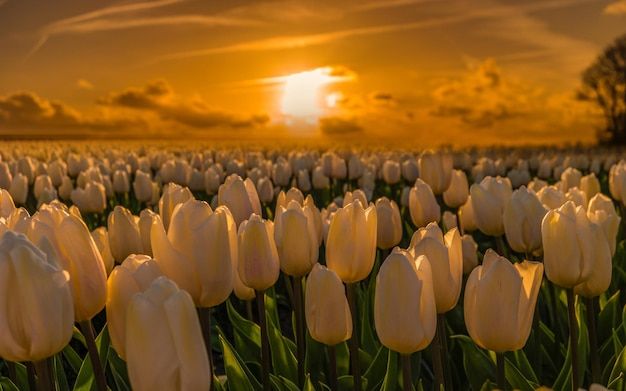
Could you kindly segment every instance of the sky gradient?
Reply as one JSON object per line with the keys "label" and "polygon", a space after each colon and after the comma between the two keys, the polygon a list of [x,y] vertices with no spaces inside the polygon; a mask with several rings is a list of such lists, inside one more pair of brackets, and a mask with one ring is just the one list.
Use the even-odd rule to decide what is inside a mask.
{"label": "sky gradient", "polygon": [[0,136],[23,137],[192,137],[237,139],[302,138],[378,140],[395,139],[427,146],[442,145],[533,144],[592,141],[601,121],[594,106],[576,99],[581,73],[604,47],[626,31],[626,0],[537,0],[523,1],[501,0],[448,1],[444,0],[287,1],[204,1],[194,0],[82,1],[0,0]]}

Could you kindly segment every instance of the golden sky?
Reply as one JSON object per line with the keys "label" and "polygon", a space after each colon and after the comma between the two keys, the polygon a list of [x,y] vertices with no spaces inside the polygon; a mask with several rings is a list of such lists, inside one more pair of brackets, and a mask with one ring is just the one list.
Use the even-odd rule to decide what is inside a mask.
{"label": "golden sky", "polygon": [[97,1],[70,1],[0,0],[0,136],[35,137],[81,136],[88,137],[196,137],[237,139],[304,138],[377,140],[391,139],[426,145],[515,144],[591,141],[600,122],[594,107],[575,99],[580,75],[604,47],[626,31],[626,0],[497,0],[231,1],[175,0]]}

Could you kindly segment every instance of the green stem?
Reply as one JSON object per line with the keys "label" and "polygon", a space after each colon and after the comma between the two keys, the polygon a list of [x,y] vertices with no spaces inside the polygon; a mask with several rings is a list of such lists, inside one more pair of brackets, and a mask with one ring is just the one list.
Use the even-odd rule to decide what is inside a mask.
{"label": "green stem", "polygon": [[579,387],[579,379],[578,356],[578,329],[575,305],[575,298],[573,288],[566,289],[569,319],[570,341],[571,360],[572,368],[572,390],[577,391]]}
{"label": "green stem", "polygon": [[336,354],[336,350],[335,346],[327,345],[328,363],[328,381],[331,391],[338,391],[338,378],[337,373]]}
{"label": "green stem", "polygon": [[595,298],[585,298],[587,318],[587,324],[589,332],[590,355],[591,365],[592,383],[601,383],[601,369],[599,360],[597,336],[596,333],[596,323]]}
{"label": "green stem", "polygon": [[403,377],[403,383],[402,383],[404,391],[411,391],[413,387],[412,386],[412,382],[411,359],[411,354],[401,354],[402,369]]}
{"label": "green stem", "polygon": [[95,338],[92,325],[91,320],[88,320],[79,322],[80,329],[85,338],[92,367],[96,383],[96,387],[98,391],[107,391],[106,381],[104,371],[100,359],[99,353],[95,342]]}
{"label": "green stem", "polygon": [[267,325],[264,298],[264,291],[256,291],[256,297],[259,320],[261,332],[261,347],[262,375],[263,391],[271,391],[270,376],[270,359],[271,361]]}
{"label": "green stem", "polygon": [[211,307],[198,307],[197,310],[202,332],[209,363],[209,366],[211,377],[210,391],[214,390],[214,381],[213,383],[214,370],[212,350],[211,339],[212,341],[211,332]]}
{"label": "green stem", "polygon": [[444,387],[444,375],[442,363],[442,356],[441,331],[438,323],[436,329],[435,335],[431,344],[431,348],[433,371],[435,376],[434,379],[434,390],[439,391]]}
{"label": "green stem", "polygon": [[361,377],[359,361],[359,349],[358,326],[358,321],[356,301],[356,283],[347,283],[347,297],[351,313],[353,326],[353,330],[349,345],[350,354],[351,370],[354,381],[354,389],[359,391],[362,389],[361,384]]}
{"label": "green stem", "polygon": [[48,359],[44,359],[33,363],[37,374],[37,391],[54,391],[54,386],[52,380],[52,374],[49,367],[48,363]]}
{"label": "green stem", "polygon": [[304,384],[305,368],[305,351],[306,345],[304,327],[303,296],[302,281],[302,277],[295,276],[293,281],[294,293],[294,308],[296,323],[297,360],[298,362],[298,384],[301,388]]}
{"label": "green stem", "polygon": [[254,322],[254,317],[252,309],[252,300],[245,300],[246,311],[247,317],[249,321]]}
{"label": "green stem", "polygon": [[505,358],[503,352],[496,352],[496,362],[497,366],[496,379],[498,388],[503,391],[506,390],[505,369]]}

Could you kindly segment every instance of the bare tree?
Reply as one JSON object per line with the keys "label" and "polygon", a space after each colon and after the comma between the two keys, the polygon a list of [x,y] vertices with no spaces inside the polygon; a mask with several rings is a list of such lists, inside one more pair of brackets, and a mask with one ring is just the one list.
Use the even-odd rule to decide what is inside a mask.
{"label": "bare tree", "polygon": [[584,71],[582,78],[583,86],[582,97],[595,101],[603,111],[606,123],[605,129],[599,133],[600,142],[626,144],[626,34],[617,39],[601,53],[592,65]]}

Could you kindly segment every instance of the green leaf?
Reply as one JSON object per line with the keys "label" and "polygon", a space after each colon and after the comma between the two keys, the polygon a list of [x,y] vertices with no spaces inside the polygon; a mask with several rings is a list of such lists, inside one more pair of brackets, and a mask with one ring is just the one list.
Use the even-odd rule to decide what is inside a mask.
{"label": "green leaf", "polygon": [[297,360],[288,347],[280,330],[268,315],[267,319],[268,331],[268,335],[271,352],[271,356],[274,373],[279,376],[283,376],[288,379],[295,382],[297,381]]}
{"label": "green leaf", "polygon": [[53,374],[55,383],[58,390],[63,391],[69,391],[70,387],[67,380],[65,371],[62,362],[62,354],[57,354],[52,358],[53,362]]}
{"label": "green leaf", "polygon": [[[353,376],[349,375],[346,375],[338,377],[338,390],[341,391],[352,391],[355,389],[354,384],[354,380]],[[368,381],[365,378],[361,377],[362,387],[364,389],[366,389]]]}
{"label": "green leaf", "polygon": [[619,327],[622,320],[622,313],[619,302],[620,291],[617,291],[611,296],[598,315],[598,341],[604,341],[609,338],[610,338],[612,329],[616,329]]}
{"label": "green leaf", "polygon": [[253,391],[261,389],[261,385],[247,369],[243,362],[236,352],[220,332],[219,335],[219,341],[221,343],[225,369],[227,378],[228,389],[231,391]]}
{"label": "green leaf", "polygon": [[459,342],[463,352],[463,365],[472,389],[478,390],[482,388],[485,383],[491,379],[495,379],[495,367],[494,363],[488,355],[481,349],[479,349],[469,337],[464,335],[455,335],[450,338]]}
{"label": "green leaf", "polygon": [[516,367],[524,377],[527,380],[536,384],[540,382],[532,367],[524,351],[520,349],[511,353],[514,359],[514,362]]}
{"label": "green leaf", "polygon": [[20,390],[9,378],[5,377],[0,377],[0,390],[5,391],[20,391]]}
{"label": "green leaf", "polygon": [[511,360],[505,357],[505,376],[507,381],[514,389],[518,389],[522,391],[533,391],[537,388],[538,384],[533,384],[527,379],[524,376]]}
{"label": "green leaf", "polygon": [[80,370],[82,363],[82,359],[69,344],[63,349],[62,354],[76,375]]}
{"label": "green leaf", "polygon": [[260,327],[253,322],[241,316],[236,309],[232,306],[231,302],[227,299],[226,304],[227,313],[230,323],[233,327],[233,332],[235,336],[234,341],[236,350],[245,361],[259,361],[261,353],[261,344]]}
{"label": "green leaf", "polygon": [[108,360],[111,370],[115,384],[120,391],[131,391],[130,382],[128,376],[126,364],[118,355],[112,348],[109,352]]}
{"label": "green leaf", "polygon": [[[73,390],[76,391],[88,391],[96,389],[95,379],[89,354],[86,354],[79,371]],[[110,344],[108,329],[105,324],[105,326],[97,337],[95,342],[100,358],[101,363],[105,371]]]}
{"label": "green leaf", "polygon": [[270,380],[275,390],[286,391],[300,391],[297,385],[288,379],[282,376],[277,376],[273,374],[270,374]]}
{"label": "green leaf", "polygon": [[393,391],[397,389],[398,383],[397,353],[391,350],[388,350],[388,355],[387,368],[386,372],[381,389],[381,391]]}
{"label": "green leaf", "polygon": [[370,366],[368,367],[363,376],[368,379],[371,388],[366,388],[366,390],[372,390],[377,384],[384,376],[386,372],[386,368],[388,359],[388,349],[383,346],[381,346],[378,351],[373,360]]}
{"label": "green leaf", "polygon": [[313,383],[309,374],[307,374],[305,382],[303,389],[303,391],[315,391],[315,387],[314,389]]}

